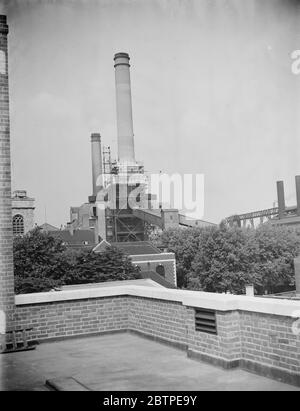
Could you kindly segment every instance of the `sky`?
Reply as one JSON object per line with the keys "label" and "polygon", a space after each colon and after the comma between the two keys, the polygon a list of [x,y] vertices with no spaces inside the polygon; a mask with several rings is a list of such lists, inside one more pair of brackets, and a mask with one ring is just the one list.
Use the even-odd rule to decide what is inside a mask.
{"label": "sky", "polygon": [[203,173],[205,178],[204,219],[216,222],[229,215],[272,207],[276,197],[276,180],[284,180],[287,205],[295,204],[294,178],[300,171],[300,75],[293,74],[291,53],[300,48],[300,1],[293,0],[10,0],[2,0],[9,26],[9,68],[13,189],[25,189],[36,201],[35,221],[59,226],[69,220],[69,207],[85,203],[92,190],[91,171],[90,133],[100,131],[104,145],[110,145],[115,153],[117,136],[113,57],[116,52],[128,52],[131,58],[131,76],[136,159],[143,161],[147,171],[170,173]]}

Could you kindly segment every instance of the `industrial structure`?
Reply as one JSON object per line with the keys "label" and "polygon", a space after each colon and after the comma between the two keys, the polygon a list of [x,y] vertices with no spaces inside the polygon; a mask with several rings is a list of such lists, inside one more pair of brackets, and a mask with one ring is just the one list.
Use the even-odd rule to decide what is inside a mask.
{"label": "industrial structure", "polygon": [[[95,243],[104,240],[109,242],[146,241],[150,232],[154,230],[164,230],[171,227],[198,227],[216,225],[205,221],[191,218],[178,213],[178,209],[164,208],[160,205],[154,206],[155,195],[148,193],[148,182],[143,163],[136,160],[135,156],[130,75],[130,59],[128,53],[117,53],[114,57],[116,95],[117,129],[118,155],[117,160],[112,160],[109,146],[102,149],[101,142],[101,137],[99,133],[92,133],[91,138],[92,160],[92,183],[93,191],[87,202],[78,207],[70,207],[70,221],[66,227],[73,230],[91,229],[95,231]],[[130,202],[133,197],[135,201],[134,207]]]}
{"label": "industrial structure", "polygon": [[300,225],[300,177],[299,175],[295,177],[296,193],[296,199],[297,203],[296,206],[286,206],[284,190],[284,181],[277,181],[277,198],[278,206],[272,208],[231,216],[225,219],[225,223],[229,225],[233,225],[235,224],[239,226],[247,227],[247,225],[254,227],[257,221],[260,224],[267,222],[271,224],[278,225],[282,225],[295,226]]}

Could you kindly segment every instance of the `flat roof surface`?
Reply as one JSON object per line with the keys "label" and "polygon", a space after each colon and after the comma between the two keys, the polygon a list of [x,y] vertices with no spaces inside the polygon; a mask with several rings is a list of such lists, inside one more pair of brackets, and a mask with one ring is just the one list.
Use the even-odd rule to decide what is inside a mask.
{"label": "flat roof surface", "polygon": [[0,390],[10,390],[19,391],[30,390],[37,391],[46,389],[44,385],[47,379],[60,379],[72,377],[88,388],[97,391],[106,390],[110,391],[121,390],[153,390],[168,391],[194,390],[198,391],[207,390],[263,390],[276,391],[291,390],[300,391],[300,388],[295,387],[237,369],[227,371],[215,366],[188,358],[184,351],[128,333],[119,333],[93,337],[79,338],[41,344],[33,351],[13,353],[0,355]]}

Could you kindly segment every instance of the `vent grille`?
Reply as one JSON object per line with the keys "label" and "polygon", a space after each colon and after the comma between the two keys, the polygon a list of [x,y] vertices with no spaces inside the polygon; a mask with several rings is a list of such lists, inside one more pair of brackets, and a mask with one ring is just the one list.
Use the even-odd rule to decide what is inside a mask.
{"label": "vent grille", "polygon": [[202,309],[195,309],[195,330],[198,331],[205,332],[211,334],[217,334],[216,312],[212,310]]}

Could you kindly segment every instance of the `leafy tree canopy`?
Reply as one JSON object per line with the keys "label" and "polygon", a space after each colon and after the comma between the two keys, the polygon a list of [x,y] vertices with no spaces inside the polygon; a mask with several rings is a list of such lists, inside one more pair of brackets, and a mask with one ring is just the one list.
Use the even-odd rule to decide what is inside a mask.
{"label": "leafy tree canopy", "polygon": [[164,247],[176,254],[177,266],[179,277],[179,285],[184,288],[216,292],[244,293],[246,285],[250,283],[255,285],[257,292],[262,293],[266,292],[273,293],[291,289],[294,285],[294,273],[293,260],[300,252],[300,234],[299,230],[282,226],[275,226],[268,224],[264,224],[255,229],[245,229],[237,227],[227,227],[223,224],[219,227],[180,229],[168,230],[161,235],[161,242]]}
{"label": "leafy tree canopy", "polygon": [[16,294],[46,291],[58,288],[65,284],[76,284],[118,280],[127,279],[140,278],[139,270],[133,266],[130,259],[120,251],[113,248],[109,248],[101,254],[96,254],[89,250],[83,249],[75,250],[67,248],[60,239],[52,237],[50,233],[42,232],[38,227],[22,237],[18,237],[14,239],[14,260],[15,290]]}

